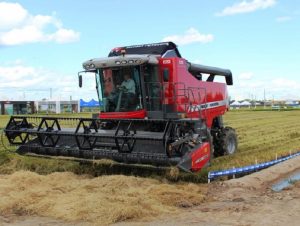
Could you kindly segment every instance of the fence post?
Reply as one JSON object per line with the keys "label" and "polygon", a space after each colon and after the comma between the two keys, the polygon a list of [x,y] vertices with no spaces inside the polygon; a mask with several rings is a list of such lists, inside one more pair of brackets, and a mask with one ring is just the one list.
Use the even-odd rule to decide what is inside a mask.
{"label": "fence post", "polygon": [[[235,172],[233,175],[233,179],[235,179]],[[235,169],[235,166],[233,166],[233,169]]]}
{"label": "fence post", "polygon": [[[258,162],[256,157],[255,161],[255,165],[258,165]],[[259,171],[257,170],[256,168],[255,172]]]}

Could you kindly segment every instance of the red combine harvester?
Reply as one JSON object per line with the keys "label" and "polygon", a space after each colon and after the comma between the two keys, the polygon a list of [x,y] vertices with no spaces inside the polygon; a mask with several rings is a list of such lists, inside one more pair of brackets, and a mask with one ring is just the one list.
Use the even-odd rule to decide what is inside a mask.
{"label": "red combine harvester", "polygon": [[[4,131],[10,143],[19,146],[17,152],[21,154],[32,154],[44,156],[70,156],[82,159],[109,159],[130,164],[175,165],[186,171],[197,171],[209,164],[211,157],[235,153],[237,146],[237,139],[234,129],[223,126],[222,115],[229,109],[229,103],[226,85],[233,85],[232,74],[230,70],[194,64],[182,58],[175,44],[171,42],[158,43],[114,48],[107,57],[89,60],[83,63],[84,71],[79,72],[79,86],[82,87],[82,75],[86,73],[94,73],[96,81],[96,88],[99,99],[103,104],[103,109],[96,117],[90,118],[25,117],[19,116],[12,116]],[[226,84],[214,81],[215,76],[221,76],[225,78]],[[66,121],[73,122],[66,128],[61,128],[66,125]],[[204,74],[208,76],[204,81]]]}

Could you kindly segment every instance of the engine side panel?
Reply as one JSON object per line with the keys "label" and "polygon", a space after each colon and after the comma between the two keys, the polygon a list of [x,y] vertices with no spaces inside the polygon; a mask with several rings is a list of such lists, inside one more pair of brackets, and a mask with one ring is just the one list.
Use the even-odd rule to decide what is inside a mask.
{"label": "engine side panel", "polygon": [[213,119],[224,114],[228,110],[229,106],[227,87],[225,83],[201,81],[194,77],[187,69],[187,63],[185,59],[179,58],[165,58],[160,60],[160,64],[161,68],[168,68],[170,73],[169,87],[165,92],[165,97],[164,104],[174,104],[175,108],[174,110],[178,112],[185,112],[187,118],[200,118],[206,119],[207,125],[210,129],[212,125]]}

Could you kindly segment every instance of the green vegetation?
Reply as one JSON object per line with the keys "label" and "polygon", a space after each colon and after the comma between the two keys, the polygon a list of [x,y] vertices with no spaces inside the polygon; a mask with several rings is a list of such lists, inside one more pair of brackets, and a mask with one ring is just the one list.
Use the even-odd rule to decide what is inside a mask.
{"label": "green vegetation", "polygon": [[235,155],[214,159],[212,169],[228,168],[241,166],[269,160],[274,159],[278,156],[285,155],[298,150],[300,146],[300,120],[299,122],[300,115],[300,111],[232,111],[225,115],[224,120],[225,124],[236,129],[236,133],[238,134],[239,144],[238,152]]}
{"label": "green vegetation", "polygon": [[[145,166],[128,166],[105,160],[91,163],[81,163],[73,161],[65,160],[48,159],[25,156],[21,156],[14,153],[6,151],[0,141],[0,173],[10,173],[22,169],[28,170],[44,174],[50,173],[56,171],[71,171],[79,174],[88,173],[92,175],[115,174],[135,175],[157,177],[162,177],[172,180],[185,180],[197,182],[205,181],[208,171],[242,166],[270,160],[280,156],[285,155],[297,151],[300,146],[300,111],[270,111],[234,110],[227,113],[224,118],[225,125],[235,128],[238,135],[239,143],[238,152],[231,156],[220,157],[213,160],[211,167],[204,169],[199,174],[179,173],[173,168],[171,169],[160,168],[157,172],[157,167]],[[0,129],[4,128],[9,118],[8,116],[0,116]],[[90,117],[90,114],[65,114],[61,117]],[[8,149],[14,150],[14,146]]]}

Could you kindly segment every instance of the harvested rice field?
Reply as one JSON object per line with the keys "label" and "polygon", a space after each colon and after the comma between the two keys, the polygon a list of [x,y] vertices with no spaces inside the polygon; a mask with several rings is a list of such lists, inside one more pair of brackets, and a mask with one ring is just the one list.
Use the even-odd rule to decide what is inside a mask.
{"label": "harvested rice field", "polygon": [[206,186],[200,186],[196,184],[187,183],[183,184],[171,184],[153,179],[139,178],[138,177],[117,175],[111,176],[104,176],[92,178],[88,176],[79,176],[69,172],[59,173],[54,173],[47,175],[41,175],[27,171],[19,171],[9,175],[0,175],[0,215],[9,215],[13,214],[22,215],[34,215],[51,217],[67,221],[73,221],[103,224],[104,225],[125,220],[152,217],[162,214],[175,214],[182,208],[189,208],[200,204],[204,199],[206,191]]}

